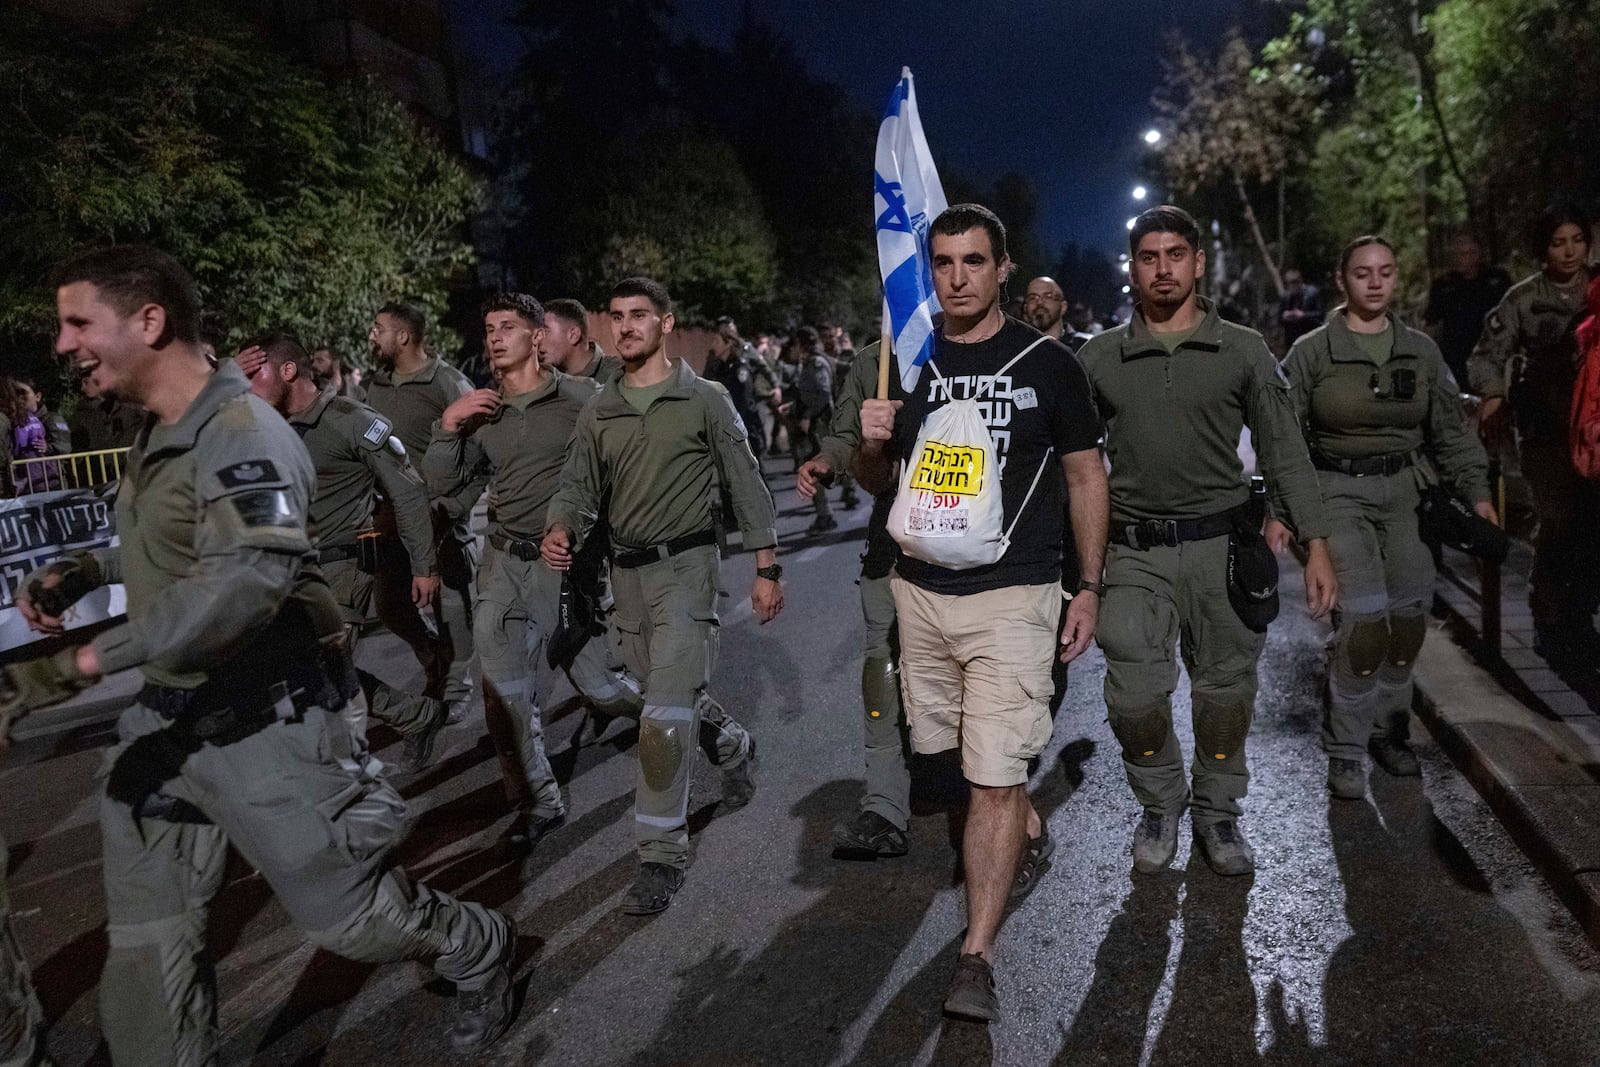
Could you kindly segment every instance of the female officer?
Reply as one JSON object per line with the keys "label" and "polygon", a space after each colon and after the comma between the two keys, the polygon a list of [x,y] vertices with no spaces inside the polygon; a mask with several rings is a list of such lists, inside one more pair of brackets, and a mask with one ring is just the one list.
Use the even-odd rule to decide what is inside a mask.
{"label": "female officer", "polygon": [[1516,427],[1522,472],[1528,483],[1539,521],[1529,599],[1535,630],[1536,650],[1556,667],[1591,668],[1600,658],[1600,637],[1594,629],[1593,614],[1600,605],[1600,545],[1593,534],[1600,519],[1600,484],[1580,478],[1572,465],[1568,444],[1568,420],[1577,367],[1575,328],[1584,311],[1584,293],[1589,282],[1590,220],[1574,207],[1559,207],[1546,212],[1533,231],[1532,249],[1544,268],[1511,288],[1489,317],[1468,366],[1471,389],[1483,397],[1482,426],[1486,439],[1498,440],[1508,410]]}
{"label": "female officer", "polygon": [[[1458,388],[1433,340],[1401,323],[1390,309],[1396,286],[1396,260],[1388,240],[1370,235],[1353,239],[1342,253],[1336,278],[1346,303],[1329,314],[1326,324],[1296,341],[1284,364],[1314,466],[1318,468],[1330,529],[1328,544],[1340,588],[1323,736],[1329,759],[1329,788],[1337,798],[1358,799],[1365,795],[1364,749],[1392,776],[1417,776],[1420,768],[1407,743],[1414,663],[1423,641],[1434,576],[1432,557],[1418,532],[1419,489],[1438,477],[1473,503],[1479,516],[1498,522],[1489,498],[1486,455],[1480,443],[1465,429]],[[1268,534],[1277,547],[1288,535],[1275,522]]]}

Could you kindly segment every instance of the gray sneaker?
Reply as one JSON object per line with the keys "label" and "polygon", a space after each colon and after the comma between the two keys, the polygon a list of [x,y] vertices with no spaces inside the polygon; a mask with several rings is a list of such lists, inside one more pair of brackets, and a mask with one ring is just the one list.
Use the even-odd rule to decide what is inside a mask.
{"label": "gray sneaker", "polygon": [[1176,855],[1179,823],[1182,809],[1174,812],[1145,811],[1135,831],[1132,848],[1135,870],[1141,873],[1152,874],[1160,873],[1169,867]]}
{"label": "gray sneaker", "polygon": [[1216,874],[1224,876],[1238,876],[1252,873],[1255,869],[1254,852],[1235,821],[1230,819],[1194,827],[1194,839],[1207,863]]}
{"label": "gray sneaker", "polygon": [[979,954],[960,955],[943,1008],[946,1015],[963,1020],[983,1023],[998,1022],[1001,1016],[993,972],[989,964]]}
{"label": "gray sneaker", "polygon": [[1329,759],[1328,774],[1328,787],[1334,797],[1347,800],[1360,800],[1364,798],[1366,790],[1366,779],[1365,768],[1361,760],[1334,757]]}

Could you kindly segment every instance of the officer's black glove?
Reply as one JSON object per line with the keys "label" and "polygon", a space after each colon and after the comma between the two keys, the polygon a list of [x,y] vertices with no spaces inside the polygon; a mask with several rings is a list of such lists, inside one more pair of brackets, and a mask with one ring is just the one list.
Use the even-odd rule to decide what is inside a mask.
{"label": "officer's black glove", "polygon": [[94,684],[96,680],[83,674],[77,666],[77,648],[66,648],[48,657],[15,663],[0,669],[0,745],[8,744],[11,727],[33,710],[61,703]]}
{"label": "officer's black glove", "polygon": [[[60,617],[83,596],[104,584],[101,568],[91,552],[78,552],[55,560],[29,575],[25,581],[28,599],[45,616],[55,618]],[[57,577],[57,582],[46,584],[51,575]]]}

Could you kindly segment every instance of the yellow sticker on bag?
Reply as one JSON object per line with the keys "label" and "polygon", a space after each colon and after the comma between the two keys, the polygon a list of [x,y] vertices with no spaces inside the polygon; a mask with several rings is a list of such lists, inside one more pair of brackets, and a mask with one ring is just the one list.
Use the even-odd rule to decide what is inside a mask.
{"label": "yellow sticker on bag", "polygon": [[927,440],[918,458],[908,485],[909,489],[959,496],[976,496],[982,487],[984,475],[984,454],[981,448],[961,445],[951,446]]}

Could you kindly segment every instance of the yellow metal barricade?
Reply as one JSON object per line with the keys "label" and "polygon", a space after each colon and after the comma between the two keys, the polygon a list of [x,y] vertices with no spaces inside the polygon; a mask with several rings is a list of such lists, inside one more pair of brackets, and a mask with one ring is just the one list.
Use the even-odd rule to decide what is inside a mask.
{"label": "yellow metal barricade", "polygon": [[18,495],[67,489],[96,487],[120,479],[128,448],[118,448],[16,460],[11,464],[12,482]]}

